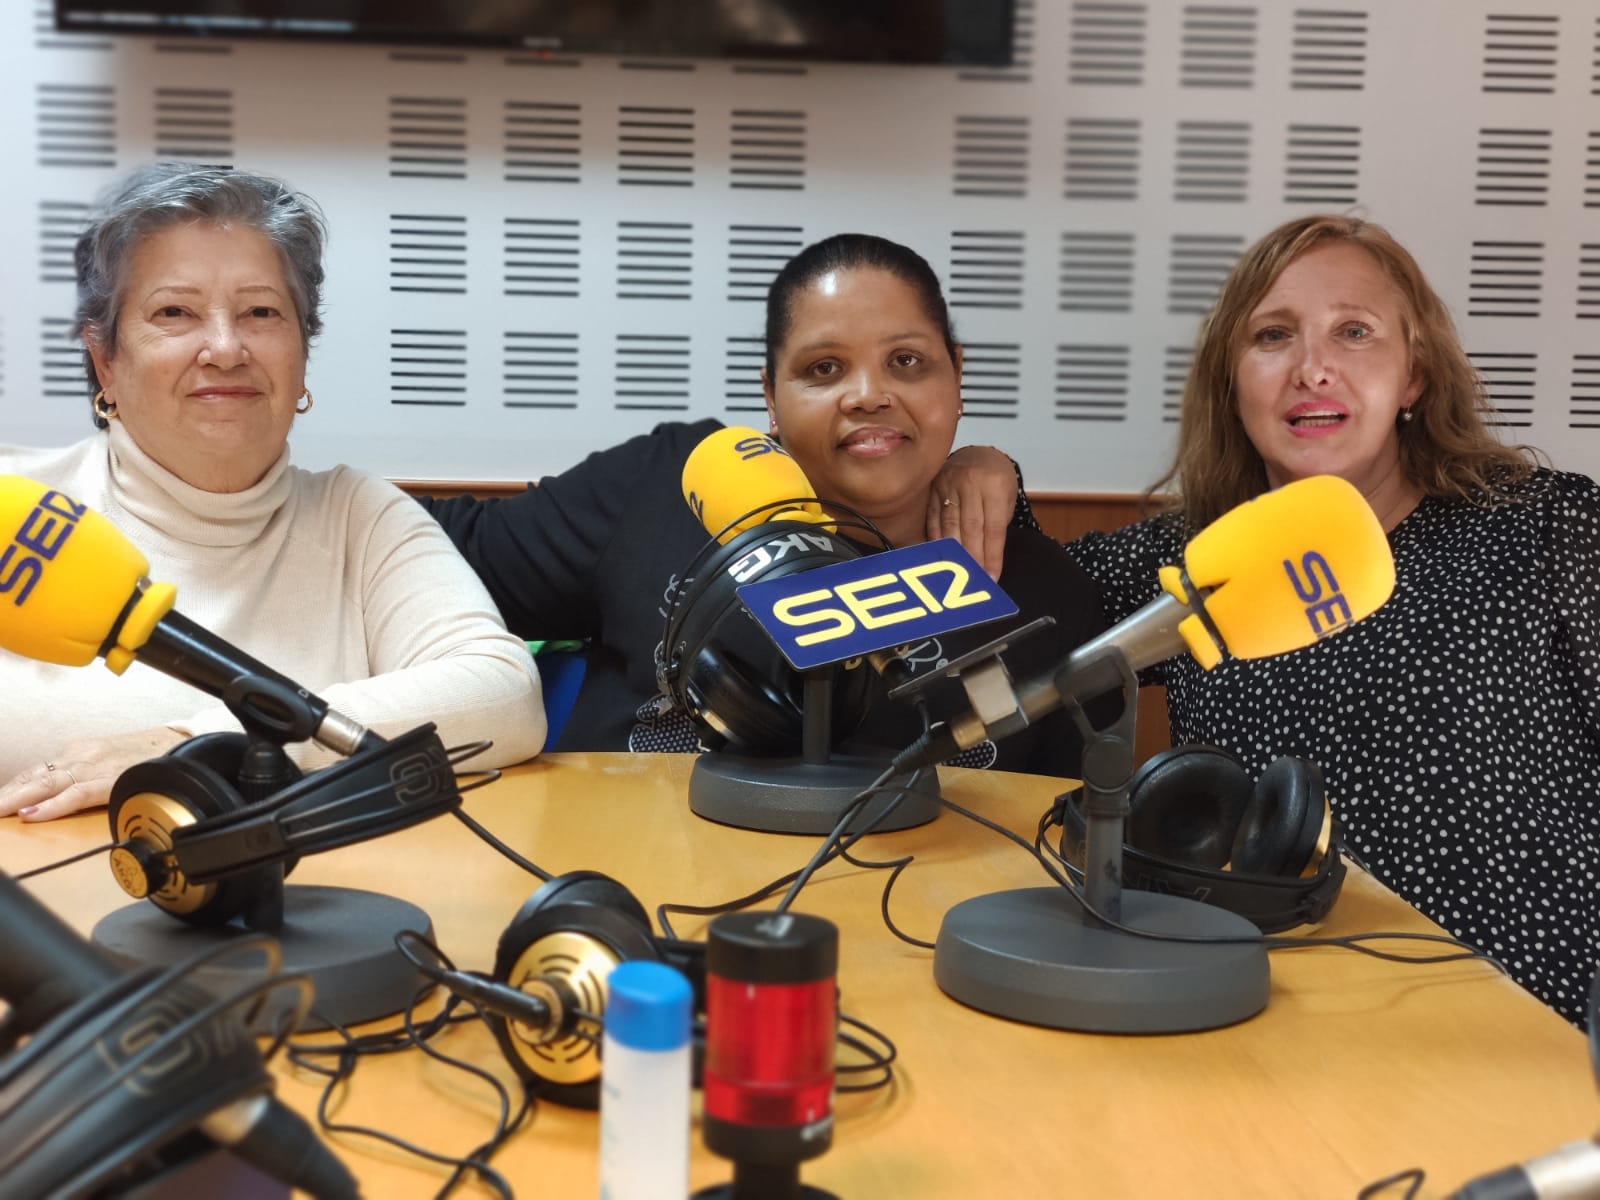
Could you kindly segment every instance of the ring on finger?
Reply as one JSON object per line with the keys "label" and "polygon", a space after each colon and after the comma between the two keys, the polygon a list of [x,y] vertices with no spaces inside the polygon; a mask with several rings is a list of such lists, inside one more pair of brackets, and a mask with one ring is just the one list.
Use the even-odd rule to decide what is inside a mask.
{"label": "ring on finger", "polygon": [[78,782],[74,774],[69,768],[48,761],[43,764],[44,768],[44,779],[47,783],[54,773],[59,772],[67,775],[71,786],[77,786]]}
{"label": "ring on finger", "polygon": [[951,497],[947,497],[942,500],[942,507],[948,508],[958,505],[958,499]]}

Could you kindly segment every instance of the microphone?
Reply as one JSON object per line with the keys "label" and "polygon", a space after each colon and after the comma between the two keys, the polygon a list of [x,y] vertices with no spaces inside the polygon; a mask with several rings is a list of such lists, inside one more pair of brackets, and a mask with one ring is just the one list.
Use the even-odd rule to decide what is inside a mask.
{"label": "microphone", "polygon": [[253,1040],[236,1014],[224,1010],[180,1034],[177,1026],[200,1017],[216,998],[182,979],[159,985],[160,972],[122,973],[14,880],[0,872],[0,996],[11,1008],[0,1044],[7,1047],[21,1035],[31,1035],[26,1045],[0,1061],[0,1174],[7,1194],[83,1196],[194,1128],[271,1177],[329,1200],[360,1195],[353,1176],[302,1119],[270,1094],[272,1085]]}
{"label": "microphone", "polygon": [[701,440],[686,459],[682,477],[683,497],[697,518],[721,544],[758,525],[780,521],[824,524],[832,520],[823,510],[810,483],[797,464],[774,438],[749,427],[724,427]]}
{"label": "microphone", "polygon": [[1593,1200],[1600,1195],[1600,1144],[1595,1140],[1573,1142],[1523,1164],[1502,1169],[1471,1181],[1451,1195],[1451,1200]]}
{"label": "microphone", "polygon": [[[880,783],[889,751],[850,753],[843,744],[861,725],[879,692],[874,672],[898,686],[909,682],[910,670],[886,650],[1017,610],[958,544],[947,540],[868,555],[842,536],[794,460],[771,438],[751,428],[727,427],[704,437],[685,459],[682,493],[712,539],[687,566],[667,617],[657,669],[659,685],[690,718],[709,751],[698,756],[690,781],[690,807],[699,815],[738,827],[801,833],[826,833],[861,789]],[[907,782],[902,800],[882,797],[880,829],[906,828],[937,816],[936,781],[927,773]]]}
{"label": "microphone", "polygon": [[112,673],[120,674],[136,659],[224,701],[246,726],[258,728],[282,743],[311,740],[343,756],[384,744],[381,738],[333,709],[325,701],[173,610],[177,590],[169,583],[150,583],[148,559],[107,518],[59,491],[21,476],[0,475],[0,642],[0,647],[28,658],[69,666],[82,666],[101,656]]}
{"label": "microphone", "polygon": [[1183,564],[1163,566],[1158,574],[1164,594],[1074,651],[1052,672],[1013,688],[1007,675],[1001,687],[981,669],[962,677],[974,707],[950,721],[937,724],[895,759],[896,769],[907,770],[941,761],[987,738],[1006,737],[1067,703],[1088,701],[1121,685],[1116,650],[1136,672],[1187,650],[1207,671],[1218,665],[1225,651],[1237,658],[1255,659],[1290,652],[1332,635],[1377,610],[1393,592],[1395,572],[1387,535],[1356,487],[1336,476],[1316,476],[1285,485],[1230,510],[1194,537],[1184,549]]}

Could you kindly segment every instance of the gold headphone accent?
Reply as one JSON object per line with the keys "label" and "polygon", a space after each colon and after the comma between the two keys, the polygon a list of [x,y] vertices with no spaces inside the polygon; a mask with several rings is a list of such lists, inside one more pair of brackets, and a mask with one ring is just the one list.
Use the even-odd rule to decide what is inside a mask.
{"label": "gold headphone accent", "polygon": [[[173,830],[198,823],[197,815],[176,799],[156,792],[140,792],[129,797],[118,806],[115,836],[118,842],[140,841],[170,858]],[[211,900],[216,891],[216,883],[190,884],[183,872],[173,865],[159,888],[151,893],[147,874],[135,855],[120,846],[111,856],[112,870],[120,886],[134,898],[147,898],[166,911],[181,914],[193,912]]]}
{"label": "gold headphone accent", "polygon": [[1323,806],[1323,816],[1312,857],[1299,875],[1303,878],[1316,875],[1329,854],[1332,837],[1333,822],[1331,806],[1325,800]]}
{"label": "gold headphone accent", "polygon": [[[577,1008],[595,1017],[603,1016],[607,994],[605,979],[622,960],[591,935],[563,929],[540,937],[523,950],[508,973],[507,984],[543,996],[533,976],[559,977],[577,998]],[[534,1031],[524,1029],[515,1021],[506,1022],[514,1050],[534,1075],[553,1083],[578,1086],[600,1077],[599,1039],[602,1031],[598,1021],[579,1019],[574,1032],[557,1040],[539,1042]]]}

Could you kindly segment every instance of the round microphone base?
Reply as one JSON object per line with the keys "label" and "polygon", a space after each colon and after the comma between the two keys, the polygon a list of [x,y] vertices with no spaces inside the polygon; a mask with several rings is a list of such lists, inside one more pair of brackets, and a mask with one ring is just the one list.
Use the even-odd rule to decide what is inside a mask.
{"label": "round microphone base", "polygon": [[711,1185],[693,1192],[690,1200],[839,1200],[834,1193],[806,1184],[797,1184],[795,1191],[783,1193],[759,1190],[738,1190],[739,1184],[731,1182],[723,1184]]}
{"label": "round microphone base", "polygon": [[[690,807],[697,815],[723,824],[767,832],[823,835],[831,831],[850,801],[873,783],[888,766],[888,759],[837,753],[824,763],[808,763],[797,757],[758,757],[715,751],[698,755],[689,782]],[[937,773],[927,769],[913,784],[911,775],[894,776],[887,785],[900,791],[884,791],[864,804],[848,828],[858,830],[880,814],[886,814],[873,827],[874,831],[901,830],[930,822],[940,813]]]}
{"label": "round microphone base", "polygon": [[1082,907],[1061,887],[1007,891],[973,898],[949,910],[936,940],[934,975],[939,987],[954,999],[984,1012],[1036,1025],[1091,1032],[1170,1033],[1210,1029],[1243,1021],[1265,1008],[1269,989],[1269,970],[1259,930],[1247,920],[1225,910],[1175,896],[1128,890],[1121,892],[1123,924],[1146,931],[1186,937],[1239,938],[1245,941],[1201,944],[1156,940],[1086,923]]}
{"label": "round microphone base", "polygon": [[[342,887],[288,884],[283,889],[284,921],[272,934],[283,950],[280,973],[309,975],[315,989],[313,1008],[302,1029],[322,1029],[333,1023],[346,1026],[402,1012],[425,981],[394,946],[394,934],[408,928],[432,938],[431,920],[421,907],[387,895]],[[256,934],[238,924],[204,927],[187,925],[148,903],[135,903],[110,913],[94,926],[91,940],[124,968],[166,967],[180,964],[203,950]],[[259,954],[242,952],[207,964],[190,976],[195,983],[221,996],[260,979]],[[253,1033],[270,1033],[287,1005],[269,998],[250,1025]]]}

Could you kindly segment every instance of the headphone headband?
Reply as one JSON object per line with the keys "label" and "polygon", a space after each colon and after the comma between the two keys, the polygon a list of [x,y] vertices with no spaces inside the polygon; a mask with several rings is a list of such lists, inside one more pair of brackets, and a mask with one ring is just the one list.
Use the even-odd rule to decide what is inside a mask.
{"label": "headphone headband", "polygon": [[177,866],[192,883],[201,884],[248,868],[290,861],[298,856],[329,850],[416,824],[454,808],[461,802],[450,761],[431,722],[308,775],[270,799],[172,830],[172,851]]}
{"label": "headphone headband", "polygon": [[[1213,869],[1182,864],[1150,854],[1132,845],[1123,845],[1123,884],[1136,889],[1181,896],[1227,909],[1253,922],[1265,934],[1323,920],[1339,894],[1346,873],[1337,832],[1332,832],[1312,875],[1278,876]],[[1077,789],[1056,798],[1062,829],[1062,857],[1081,868],[1086,852],[1086,827],[1082,811],[1082,791]]]}

